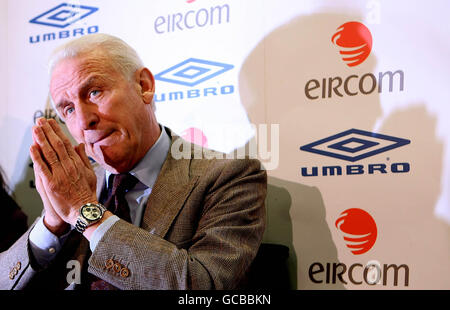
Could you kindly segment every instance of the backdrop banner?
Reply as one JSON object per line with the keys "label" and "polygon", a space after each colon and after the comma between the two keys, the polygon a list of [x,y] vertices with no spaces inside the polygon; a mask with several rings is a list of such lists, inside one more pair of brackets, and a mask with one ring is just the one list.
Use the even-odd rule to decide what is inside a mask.
{"label": "backdrop banner", "polygon": [[58,1],[1,0],[0,5],[0,71],[0,137],[2,142],[0,162],[17,201],[32,222],[42,212],[42,204],[35,187],[29,148],[32,142],[31,128],[38,117],[55,118],[65,127],[52,108],[49,99],[47,61],[53,49],[69,40],[96,33],[105,33],[118,36],[135,48],[156,79],[156,112],[159,122],[196,144],[237,157],[240,149],[260,159],[268,173],[267,226],[263,242],[289,246],[290,286],[295,289],[450,289],[450,107],[450,45],[447,15],[450,5],[446,0],[427,1],[349,0],[173,0],[131,1],[103,0]]}

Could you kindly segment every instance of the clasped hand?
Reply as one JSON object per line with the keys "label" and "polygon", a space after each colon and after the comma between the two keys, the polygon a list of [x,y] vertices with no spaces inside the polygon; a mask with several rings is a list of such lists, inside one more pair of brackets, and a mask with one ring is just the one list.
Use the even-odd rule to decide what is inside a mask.
{"label": "clasped hand", "polygon": [[41,118],[37,120],[37,125],[32,128],[33,143],[30,148],[30,153],[34,166],[35,179],[36,187],[42,199],[45,210],[44,222],[49,230],[56,234],[60,234],[67,229],[68,224],[75,225],[79,212],[80,207],[84,204],[97,201],[96,194],[96,177],[85,151],[85,145],[83,144],[73,147],[55,120]]}

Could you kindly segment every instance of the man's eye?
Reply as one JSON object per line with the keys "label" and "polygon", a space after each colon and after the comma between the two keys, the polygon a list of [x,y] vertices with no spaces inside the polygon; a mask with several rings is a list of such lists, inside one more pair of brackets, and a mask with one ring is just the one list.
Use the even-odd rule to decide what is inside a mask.
{"label": "man's eye", "polygon": [[66,115],[70,115],[74,110],[74,108],[72,107],[67,107],[66,109],[65,107],[64,114]]}
{"label": "man's eye", "polygon": [[99,95],[100,93],[100,91],[98,90],[94,90],[90,92],[90,97],[95,97]]}

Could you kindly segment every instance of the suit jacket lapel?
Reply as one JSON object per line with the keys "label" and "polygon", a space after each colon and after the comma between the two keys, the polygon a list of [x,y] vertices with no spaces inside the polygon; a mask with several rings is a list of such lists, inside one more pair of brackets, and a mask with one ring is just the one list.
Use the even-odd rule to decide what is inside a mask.
{"label": "suit jacket lapel", "polygon": [[[171,154],[170,147],[169,152],[148,200],[143,219],[142,228],[150,232],[163,238],[169,229],[171,225],[197,181],[199,175],[190,176],[190,169],[191,159],[174,159]],[[175,140],[180,137],[173,135],[171,146]]]}

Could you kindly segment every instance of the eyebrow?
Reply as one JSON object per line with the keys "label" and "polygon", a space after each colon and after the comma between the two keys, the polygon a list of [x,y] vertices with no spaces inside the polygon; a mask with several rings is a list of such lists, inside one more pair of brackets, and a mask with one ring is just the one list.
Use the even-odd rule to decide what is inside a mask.
{"label": "eyebrow", "polygon": [[108,80],[110,81],[112,80],[103,75],[92,75],[94,76],[90,76],[88,79],[81,83],[81,85],[78,90],[78,94],[84,94],[92,85],[98,81],[104,81]]}
{"label": "eyebrow", "polygon": [[[113,82],[113,79],[110,78],[104,75],[103,75],[96,74],[89,77],[83,82],[81,84],[79,88],[78,89],[77,93],[83,95],[92,85],[98,81],[108,81]],[[68,104],[68,100],[63,100],[59,102],[55,106],[58,111],[60,109],[67,104]]]}
{"label": "eyebrow", "polygon": [[58,111],[64,106],[67,104],[67,101],[65,100],[61,101],[60,101],[55,105],[55,109]]}

